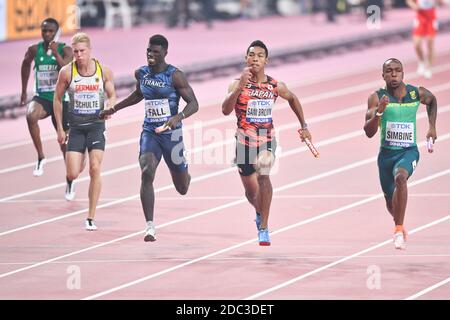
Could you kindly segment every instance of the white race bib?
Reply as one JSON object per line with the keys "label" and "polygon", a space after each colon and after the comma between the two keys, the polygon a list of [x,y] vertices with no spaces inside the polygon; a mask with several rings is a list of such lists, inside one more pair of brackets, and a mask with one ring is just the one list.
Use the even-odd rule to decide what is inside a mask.
{"label": "white race bib", "polygon": [[270,99],[257,99],[255,100],[249,100],[247,104],[246,121],[250,123],[272,123],[272,111],[274,100]]}
{"label": "white race bib", "polygon": [[50,92],[55,91],[56,84],[58,76],[58,71],[56,70],[52,70],[54,71],[38,71],[37,74],[37,88],[38,92]]}
{"label": "white race bib", "polygon": [[386,146],[409,147],[414,144],[414,123],[410,122],[390,122],[388,121],[386,125],[385,142]]}
{"label": "white race bib", "polygon": [[157,99],[153,100],[145,100],[145,108],[146,118],[151,122],[156,122],[154,123],[162,122],[166,122],[171,116],[170,108],[168,99]]}
{"label": "white race bib", "polygon": [[98,92],[74,92],[74,106],[73,111],[77,114],[94,114],[99,112],[101,108],[99,101],[100,101]]}

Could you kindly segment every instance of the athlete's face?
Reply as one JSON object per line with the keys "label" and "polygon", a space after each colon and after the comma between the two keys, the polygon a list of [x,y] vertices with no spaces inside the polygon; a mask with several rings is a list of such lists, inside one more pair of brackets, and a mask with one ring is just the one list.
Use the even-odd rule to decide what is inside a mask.
{"label": "athlete's face", "polygon": [[255,47],[250,47],[247,55],[246,56],[246,62],[248,67],[252,67],[250,71],[253,73],[257,73],[261,70],[263,70],[268,61],[264,48],[259,47],[257,46],[253,46]]}
{"label": "athlete's face", "polygon": [[84,64],[90,61],[90,59],[91,49],[87,43],[83,42],[77,42],[79,43],[72,44],[73,53],[75,60],[79,63]]}
{"label": "athlete's face", "polygon": [[167,52],[161,45],[150,45],[147,49],[147,57],[148,65],[151,66],[159,65],[164,63]]}
{"label": "athlete's face", "polygon": [[402,83],[404,74],[402,65],[398,62],[394,60],[389,60],[384,64],[383,69],[383,73],[382,75],[388,87],[396,88]]}
{"label": "athlete's face", "polygon": [[41,26],[41,31],[42,39],[43,39],[45,43],[50,43],[53,39],[57,31],[57,27],[54,23],[44,22]]}

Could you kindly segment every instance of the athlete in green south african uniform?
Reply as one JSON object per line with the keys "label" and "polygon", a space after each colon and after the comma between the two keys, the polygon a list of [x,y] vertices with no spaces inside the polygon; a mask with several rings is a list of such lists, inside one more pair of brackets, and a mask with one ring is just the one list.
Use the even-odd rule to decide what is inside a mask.
{"label": "athlete in green south african uniform", "polygon": [[403,226],[407,202],[407,181],[414,171],[419,160],[419,152],[417,146],[417,133],[416,114],[421,103],[426,105],[429,123],[429,128],[425,139],[432,139],[433,144],[437,137],[436,131],[437,101],[434,95],[426,88],[409,85],[403,82],[404,73],[402,63],[398,60],[393,58],[387,60],[383,65],[383,78],[386,84],[385,88],[380,89],[372,94],[369,98],[364,128],[366,135],[370,138],[374,136],[380,126],[381,132],[381,144],[378,159],[378,164],[380,181],[386,202],[387,209],[393,217],[395,222],[394,241],[396,249],[406,249],[406,231]]}

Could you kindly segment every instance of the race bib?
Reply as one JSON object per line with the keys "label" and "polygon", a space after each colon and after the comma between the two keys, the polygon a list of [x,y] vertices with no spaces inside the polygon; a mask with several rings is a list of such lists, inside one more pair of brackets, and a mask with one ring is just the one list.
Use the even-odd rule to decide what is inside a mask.
{"label": "race bib", "polygon": [[56,84],[58,76],[58,71],[56,70],[52,70],[54,71],[38,71],[37,74],[37,88],[38,92],[50,92],[55,91]]}
{"label": "race bib", "polygon": [[74,105],[73,112],[76,114],[81,114],[85,115],[88,114],[95,114],[100,112],[101,108],[99,101],[100,101],[98,92],[74,92]]}
{"label": "race bib", "polygon": [[410,122],[390,122],[388,121],[386,125],[385,141],[385,145],[389,146],[404,147],[409,147],[413,145],[415,141],[414,140],[414,123]]}
{"label": "race bib", "polygon": [[157,123],[160,122],[166,122],[171,116],[170,108],[168,99],[156,99],[154,100],[145,100],[145,108],[146,118],[151,122]]}
{"label": "race bib", "polygon": [[249,100],[247,104],[246,121],[250,123],[272,123],[272,108],[275,100],[267,99],[257,99],[255,100]]}

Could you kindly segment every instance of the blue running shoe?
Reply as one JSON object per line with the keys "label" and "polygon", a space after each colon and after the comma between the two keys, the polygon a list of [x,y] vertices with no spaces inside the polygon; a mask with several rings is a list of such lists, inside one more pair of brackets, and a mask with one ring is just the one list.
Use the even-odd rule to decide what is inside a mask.
{"label": "blue running shoe", "polygon": [[259,245],[262,246],[270,246],[269,230],[267,228],[265,229],[261,229],[258,231],[258,235]]}
{"label": "blue running shoe", "polygon": [[260,213],[256,212],[256,216],[255,221],[257,228],[258,232],[260,230],[261,226],[261,218]]}

